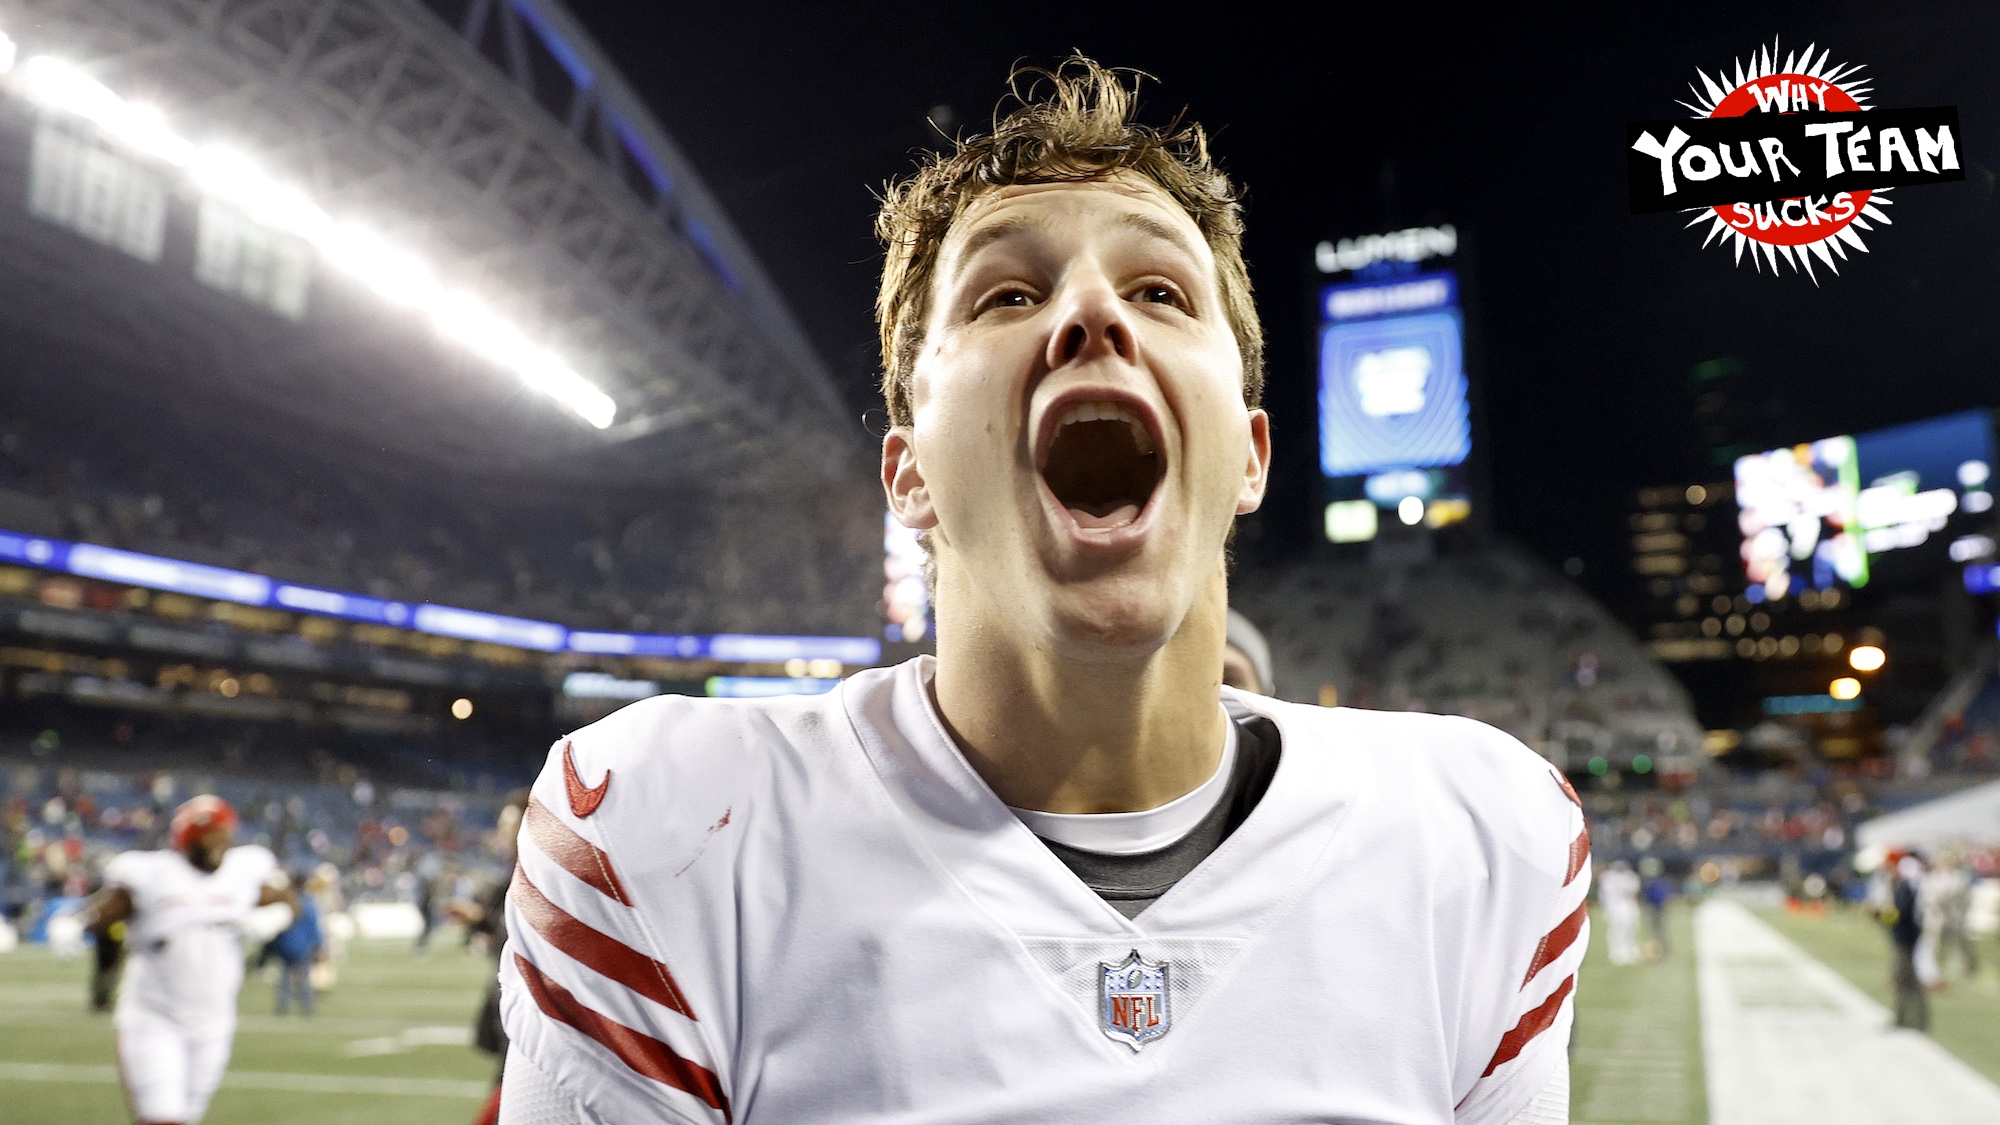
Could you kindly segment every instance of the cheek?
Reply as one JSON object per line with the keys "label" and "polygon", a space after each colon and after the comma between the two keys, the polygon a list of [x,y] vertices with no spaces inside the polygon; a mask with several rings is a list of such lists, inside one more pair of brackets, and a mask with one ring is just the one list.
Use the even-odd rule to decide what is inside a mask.
{"label": "cheek", "polygon": [[1005,340],[984,338],[941,345],[929,355],[921,385],[923,392],[914,412],[921,423],[927,419],[931,430],[954,441],[972,441],[1005,446],[1020,431],[1026,408],[1019,391],[1023,381],[1017,347],[1010,348]]}
{"label": "cheek", "polygon": [[1233,479],[1241,473],[1241,462],[1249,447],[1249,418],[1242,394],[1240,358],[1232,341],[1206,350],[1198,375],[1187,380],[1186,409],[1190,466],[1204,477],[1223,476]]}

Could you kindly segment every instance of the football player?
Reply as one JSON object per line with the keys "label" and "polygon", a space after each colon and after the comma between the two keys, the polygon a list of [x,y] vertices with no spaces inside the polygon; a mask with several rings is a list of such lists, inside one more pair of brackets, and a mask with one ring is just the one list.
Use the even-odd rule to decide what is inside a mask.
{"label": "football player", "polygon": [[1566,1120],[1570,1006],[1585,939],[1588,844],[1573,793],[1546,761],[1504,734],[1469,719],[1298,706],[1222,687],[1231,522],[1260,505],[1270,453],[1259,330],[1241,253],[1239,199],[1194,125],[1155,129],[1134,121],[1135,86],[1080,57],[1038,77],[992,131],[936,156],[886,194],[877,226],[888,247],[878,305],[889,415],[880,471],[891,511],[925,537],[936,594],[937,655],[854,676],[827,696],[746,702],[660,697],[631,706],[555,745],[527,808],[510,903],[502,1008],[510,1043],[501,1122],[644,1122],[1549,1122]]}
{"label": "football player", "polygon": [[201,1119],[228,1063],[235,1025],[237,997],[245,972],[240,930],[256,907],[281,903],[296,910],[298,901],[269,849],[255,845],[233,846],[239,818],[231,805],[219,797],[202,794],[184,803],[172,814],[170,850],[123,852],[105,868],[104,885],[68,924],[100,934],[117,923],[125,923],[128,964],[113,1016],[118,1064],[135,1124],[144,1125],[193,1125]]}

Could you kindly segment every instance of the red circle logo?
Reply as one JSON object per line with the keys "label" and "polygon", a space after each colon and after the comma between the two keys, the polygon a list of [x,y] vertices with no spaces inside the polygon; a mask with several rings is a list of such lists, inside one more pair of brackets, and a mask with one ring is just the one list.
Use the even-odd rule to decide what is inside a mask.
{"label": "red circle logo", "polygon": [[[1852,222],[1873,195],[1868,191],[1841,193],[1817,204],[1813,197],[1790,197],[1767,204],[1747,204],[1713,207],[1715,215],[1748,238],[1769,244],[1795,247],[1833,237]],[[1792,105],[1791,90],[1806,91],[1810,108],[1830,112],[1860,112],[1863,108],[1841,87],[1804,73],[1789,72],[1766,75],[1743,83],[1723,97],[1706,117],[1738,117],[1783,99],[1783,104]],[[1744,162],[1754,161],[1754,155],[1745,151]]]}

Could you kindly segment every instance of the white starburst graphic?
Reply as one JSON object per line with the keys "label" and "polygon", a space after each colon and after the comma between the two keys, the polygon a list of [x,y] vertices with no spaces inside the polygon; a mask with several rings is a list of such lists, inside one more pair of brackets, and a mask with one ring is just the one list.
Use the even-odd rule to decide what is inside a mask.
{"label": "white starburst graphic", "polygon": [[[1817,281],[1814,258],[1835,274],[1850,248],[1863,254],[1868,250],[1857,231],[1872,231],[1871,221],[1887,226],[1893,222],[1881,209],[1892,204],[1885,187],[1868,191],[1842,192],[1826,197],[1799,197],[1767,203],[1694,208],[1682,213],[1693,215],[1686,227],[1710,224],[1702,247],[1719,244],[1733,247],[1735,262],[1739,267],[1747,250],[1754,269],[1761,272],[1766,263],[1776,276],[1781,262]],[[1736,59],[1733,72],[1718,69],[1714,77],[1698,69],[1699,86],[1689,84],[1695,100],[1677,103],[1703,118],[1738,116],[1751,111],[1782,112],[1799,109],[1839,112],[1868,110],[1869,79],[1860,75],[1863,66],[1830,63],[1831,47],[1820,51],[1815,59],[1816,42],[1801,51],[1781,56],[1777,37],[1771,45],[1753,52],[1747,65]],[[1791,220],[1791,204],[1799,203],[1800,221]]]}

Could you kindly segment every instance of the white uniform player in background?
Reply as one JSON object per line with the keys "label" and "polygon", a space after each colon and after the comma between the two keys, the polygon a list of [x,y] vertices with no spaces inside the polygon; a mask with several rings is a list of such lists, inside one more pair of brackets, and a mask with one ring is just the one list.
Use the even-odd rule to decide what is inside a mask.
{"label": "white uniform player in background", "polygon": [[1639,937],[1641,880],[1625,861],[1619,860],[1612,863],[1597,879],[1597,892],[1603,912],[1607,935],[1607,953],[1611,964],[1623,966],[1637,964],[1642,957]]}
{"label": "white uniform player in background", "polygon": [[1501,732],[1466,719],[1298,706],[1223,687],[1229,529],[1262,501],[1271,438],[1261,396],[1261,338],[1240,253],[1236,195],[1192,127],[1170,136],[1131,122],[1132,92],[1104,67],[1073,59],[1000,122],[889,191],[878,227],[890,246],[879,304],[890,419],[881,473],[896,518],[924,533],[935,574],[938,655],[856,675],[824,697],[745,701],[662,697],[632,705],[555,746],[524,817],[501,972],[510,1052],[502,1088],[502,1125],[879,1122],[1566,1122],[1572,997],[1587,936],[1588,841],[1573,792],[1549,763]]}
{"label": "white uniform player in background", "polygon": [[[172,815],[170,850],[125,852],[113,858],[104,871],[104,886],[68,925],[97,932],[120,920],[127,921],[127,963],[113,1019],[118,1064],[135,1124],[144,1125],[193,1125],[202,1118],[230,1057],[245,959],[241,933],[259,906],[282,904],[296,909],[296,899],[270,850],[256,845],[232,846],[239,818],[223,799],[205,794],[188,800]],[[275,918],[260,927],[274,933]]]}

